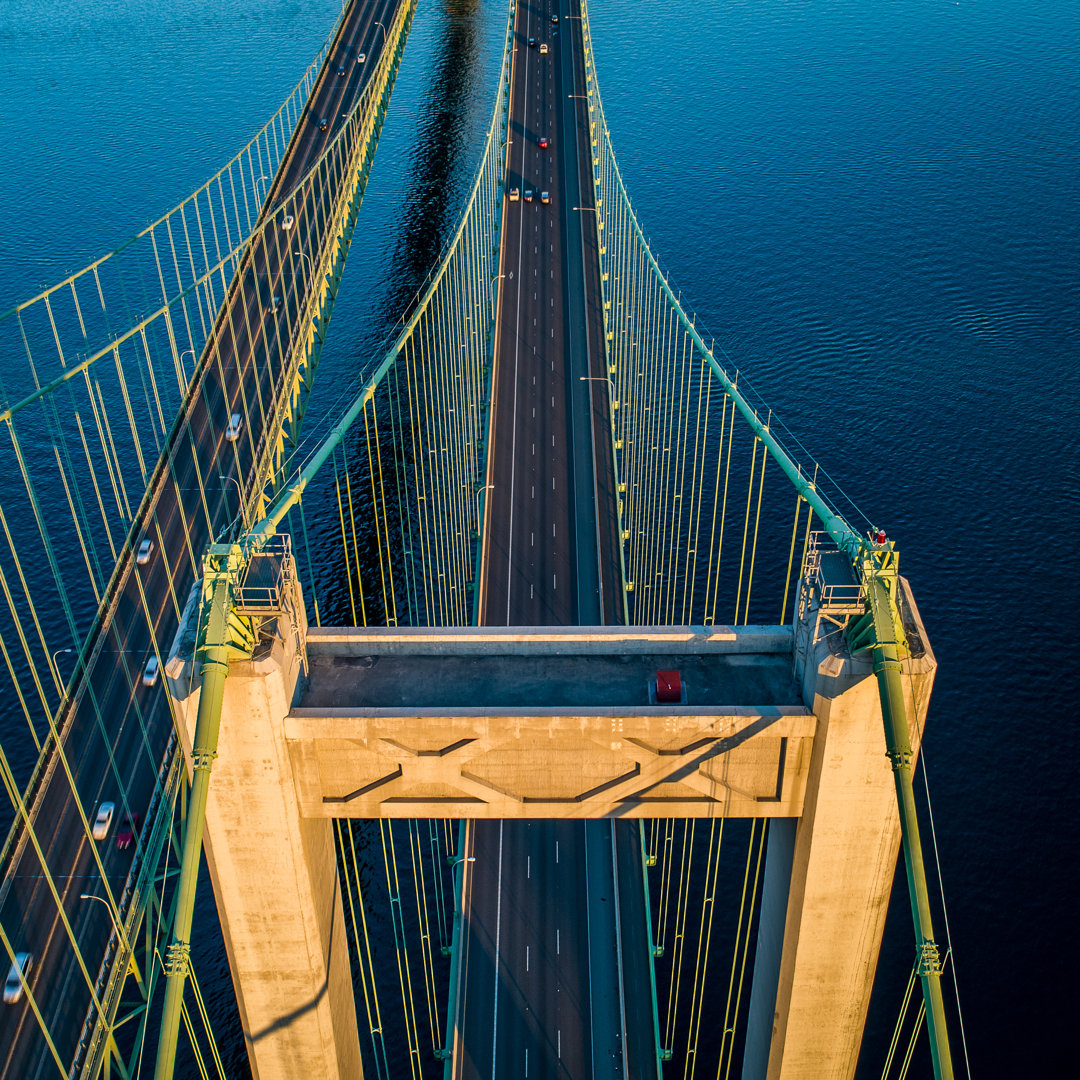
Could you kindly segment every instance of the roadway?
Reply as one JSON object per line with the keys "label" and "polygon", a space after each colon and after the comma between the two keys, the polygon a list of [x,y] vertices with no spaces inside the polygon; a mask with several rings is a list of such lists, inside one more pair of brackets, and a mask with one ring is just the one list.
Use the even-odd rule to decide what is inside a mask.
{"label": "roadway", "polygon": [[[487,479],[491,487],[485,516],[478,599],[479,621],[487,625],[593,625],[623,621],[613,489],[601,312],[580,23],[569,0],[535,0],[517,5],[505,188],[520,197],[504,200]],[[456,1080],[507,1076],[575,1078],[657,1075],[648,984],[628,982],[626,975],[641,976],[639,961],[626,970],[622,939],[641,945],[645,925],[639,872],[619,852],[638,835],[620,824],[617,844],[611,821],[469,822],[462,894],[462,947],[454,1029],[452,1073]]]}
{"label": "roadway", "polygon": [[[262,211],[277,219],[253,244],[220,310],[214,334],[193,376],[184,413],[178,418],[140,510],[134,545],[145,535],[155,543],[148,563],[138,567],[127,549],[113,575],[94,630],[86,671],[71,683],[71,702],[59,719],[64,754],[52,754],[30,802],[38,847],[24,827],[9,850],[0,891],[0,920],[14,950],[35,954],[29,987],[66,1069],[81,1050],[76,1044],[91,1005],[91,991],[114,930],[108,905],[81,900],[85,893],[120,905],[130,876],[137,872],[143,846],[140,835],[126,850],[117,846],[116,835],[122,814],[138,815],[137,835],[144,825],[173,729],[162,677],[152,686],[143,685],[140,675],[157,649],[163,663],[208,542],[234,530],[239,513],[239,487],[250,498],[255,464],[275,398],[285,379],[284,360],[311,281],[307,250],[319,246],[328,199],[312,184],[293,190],[341,125],[375,67],[400,0],[371,0],[350,5]],[[0,1077],[56,1076],[56,1065],[25,993],[19,1003],[0,1006]],[[99,802],[108,800],[117,804],[109,836],[97,844],[85,833],[79,808],[92,823]],[[231,414],[244,418],[238,439],[225,438]],[[87,959],[82,968],[72,936]],[[42,865],[50,869],[54,895]]]}

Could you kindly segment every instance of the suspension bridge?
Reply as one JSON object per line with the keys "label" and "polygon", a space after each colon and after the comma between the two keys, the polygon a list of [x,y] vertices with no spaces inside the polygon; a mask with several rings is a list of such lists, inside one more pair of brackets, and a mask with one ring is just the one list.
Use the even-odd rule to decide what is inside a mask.
{"label": "suspension bridge", "polygon": [[939,944],[912,783],[936,663],[892,541],[871,526],[702,331],[658,262],[629,201],[604,117],[585,3],[565,0],[509,4],[494,106],[475,180],[455,233],[379,354],[307,409],[350,243],[414,13],[415,0],[351,2],[285,104],[246,147],[202,188],[126,244],[1,317],[3,461],[0,645],[8,684],[1,766],[12,813],[0,861],[0,960],[11,967],[0,1017],[0,1069],[5,1077],[225,1075],[192,951],[200,860],[209,870],[253,1076],[643,1076],[848,1077],[855,1074],[898,853],[902,846],[914,927],[913,963],[884,1075],[905,1075],[924,1031],[936,1076],[953,1076],[947,946]]}

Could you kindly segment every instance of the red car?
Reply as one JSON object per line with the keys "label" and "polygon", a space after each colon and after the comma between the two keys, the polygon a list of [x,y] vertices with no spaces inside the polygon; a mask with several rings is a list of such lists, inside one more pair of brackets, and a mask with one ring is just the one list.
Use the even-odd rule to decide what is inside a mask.
{"label": "red car", "polygon": [[122,816],[120,824],[116,835],[117,843],[117,847],[122,850],[126,849],[131,845],[138,827],[139,821],[139,813],[131,815],[126,814]]}
{"label": "red car", "polygon": [[547,136],[543,136],[539,138],[538,144],[539,148],[543,149],[547,149],[549,145],[549,140]]}

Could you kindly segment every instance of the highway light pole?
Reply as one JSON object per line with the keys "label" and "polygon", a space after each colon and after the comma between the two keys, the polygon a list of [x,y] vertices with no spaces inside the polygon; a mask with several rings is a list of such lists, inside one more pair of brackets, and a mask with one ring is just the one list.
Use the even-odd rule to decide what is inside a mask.
{"label": "highway light pole", "polygon": [[449,950],[444,947],[443,952],[445,956],[448,950],[452,955],[450,982],[450,997],[447,1014],[447,1047],[436,1049],[435,1055],[438,1060],[448,1060],[452,1057],[453,1037],[452,1032],[456,1031],[457,1027],[455,1014],[460,977],[458,958],[461,946],[460,942],[462,905],[459,901],[459,891],[457,885],[457,868],[464,863],[472,863],[476,861],[475,856],[447,857],[447,862],[452,869],[452,875],[454,896],[453,931],[452,943]]}
{"label": "highway light pole", "polygon": [[80,894],[80,899],[87,900],[95,900],[104,905],[107,910],[115,932],[122,945],[126,946],[123,933],[120,928],[117,922],[111,906],[103,897],[93,894],[85,894]]}
{"label": "highway light pole", "polygon": [[57,650],[51,653],[51,659],[55,677],[58,684],[63,688],[63,682],[61,678],[56,657],[65,653],[69,654],[75,651],[69,647]]}
{"label": "highway light pole", "polygon": [[506,274],[496,274],[490,279],[489,288],[491,307],[491,318],[493,322],[495,318],[495,281],[506,278]]}
{"label": "highway light pole", "polygon": [[610,377],[593,377],[579,376],[580,381],[595,381],[606,382],[609,387],[610,397],[609,402],[612,410],[617,410],[620,405],[616,397],[616,392],[614,384]]}
{"label": "highway light pole", "polygon": [[488,490],[492,490],[495,486],[489,483],[477,490],[476,495],[477,534],[479,535],[481,530],[480,501],[481,495]]}
{"label": "highway light pole", "polygon": [[294,254],[298,255],[307,262],[305,266],[306,272],[307,289],[310,291],[312,281],[314,276],[313,265],[310,256],[306,253],[298,249],[294,249]]}

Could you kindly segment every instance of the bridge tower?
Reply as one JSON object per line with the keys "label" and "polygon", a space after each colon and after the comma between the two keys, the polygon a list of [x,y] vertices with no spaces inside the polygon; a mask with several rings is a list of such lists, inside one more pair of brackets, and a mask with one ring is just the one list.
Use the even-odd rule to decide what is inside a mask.
{"label": "bridge tower", "polygon": [[[772,818],[743,1073],[744,1077],[850,1077],[855,1071],[901,836],[872,663],[850,652],[837,628],[863,609],[859,585],[824,559],[802,580],[795,626],[409,629],[309,628],[293,564],[287,560],[273,593],[238,589],[236,612],[264,619],[260,645],[250,659],[232,661],[226,683],[220,738],[206,815],[206,850],[254,1075],[266,1080],[297,1075],[334,1078],[360,1075],[359,1050],[332,830],[333,818],[751,817]],[[486,656],[490,675],[469,708],[402,707],[386,688],[441,683],[459,666]],[[936,664],[910,591],[903,582],[901,606],[912,653],[903,664],[912,729],[921,732]],[[192,604],[166,669],[189,757],[201,685],[192,658],[198,607]],[[649,704],[640,674],[679,664],[689,684],[687,705]],[[550,701],[523,706],[513,692],[524,666],[555,688]],[[576,687],[565,679],[570,669],[586,675]],[[591,705],[580,705],[580,686],[588,685]],[[378,665],[380,691],[366,674]]]}

